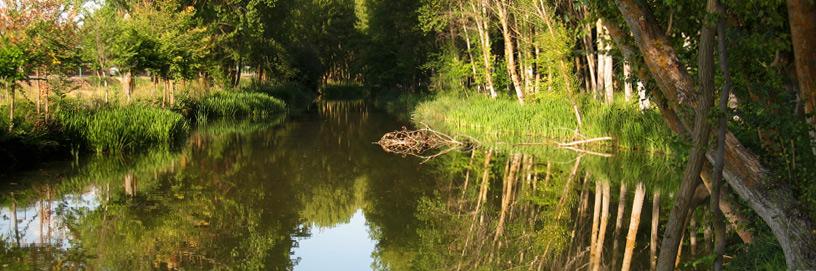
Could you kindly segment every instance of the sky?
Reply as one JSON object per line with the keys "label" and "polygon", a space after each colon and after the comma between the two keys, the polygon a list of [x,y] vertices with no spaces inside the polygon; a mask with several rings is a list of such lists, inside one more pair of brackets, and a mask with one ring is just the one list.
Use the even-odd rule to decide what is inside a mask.
{"label": "sky", "polygon": [[372,256],[376,242],[370,238],[365,218],[361,210],[357,210],[351,219],[349,223],[337,225],[333,228],[321,229],[313,227],[312,236],[307,239],[299,240],[299,247],[294,249],[294,258],[300,258],[300,262],[295,266],[294,271],[310,271],[323,270],[348,271],[371,270]]}

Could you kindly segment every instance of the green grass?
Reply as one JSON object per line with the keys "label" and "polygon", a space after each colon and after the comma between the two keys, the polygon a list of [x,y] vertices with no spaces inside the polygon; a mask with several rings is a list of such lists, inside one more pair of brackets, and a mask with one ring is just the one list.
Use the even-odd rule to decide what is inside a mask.
{"label": "green grass", "polygon": [[639,111],[635,106],[619,102],[608,106],[589,98],[579,98],[578,103],[581,109],[583,120],[579,138],[575,133],[577,125],[575,114],[568,99],[554,94],[538,96],[523,106],[510,99],[492,99],[481,96],[462,97],[441,95],[418,105],[412,114],[412,120],[420,126],[427,125],[434,129],[450,134],[470,136],[485,145],[514,146],[545,143],[545,145],[582,139],[609,136],[615,138],[612,142],[614,149],[669,154],[684,150],[679,142],[666,126],[658,113],[651,111]]}
{"label": "green grass", "polygon": [[185,135],[189,129],[188,123],[181,114],[168,110],[136,104],[121,107],[105,108],[87,111],[61,112],[59,119],[69,133],[80,135],[88,149],[94,150],[98,153],[116,153],[160,146],[170,146],[173,141]]}
{"label": "green grass", "polygon": [[261,119],[276,116],[286,110],[286,106],[284,102],[279,99],[275,98],[263,93],[241,92],[226,91],[216,93],[202,99],[199,107],[199,111],[208,117],[221,118],[231,118],[235,119],[242,118]]}

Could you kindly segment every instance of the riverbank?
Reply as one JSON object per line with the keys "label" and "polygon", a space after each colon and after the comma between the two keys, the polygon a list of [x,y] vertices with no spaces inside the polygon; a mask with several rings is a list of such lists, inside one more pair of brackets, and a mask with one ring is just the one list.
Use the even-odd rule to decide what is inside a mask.
{"label": "riverbank", "polygon": [[[86,153],[109,154],[120,154],[154,148],[171,148],[175,142],[184,138],[193,125],[217,119],[247,119],[259,121],[284,115],[289,108],[283,100],[266,93],[273,88],[264,88],[262,93],[258,88],[243,88],[239,90],[221,90],[202,95],[190,95],[182,93],[175,97],[174,105],[162,106],[161,97],[141,99],[129,103],[119,102],[103,103],[95,99],[84,99],[77,97],[50,97],[50,112],[37,114],[34,104],[18,98],[16,102],[14,125],[10,125],[8,117],[0,119],[0,161],[0,168],[4,174],[29,168],[42,162],[66,159]],[[9,116],[7,102],[0,106],[0,113]],[[276,90],[280,93],[288,93],[283,90]]]}
{"label": "riverbank", "polygon": [[521,105],[514,100],[506,99],[491,99],[480,95],[472,96],[436,95],[429,98],[421,98],[415,95],[386,93],[375,97],[374,104],[388,113],[411,121],[418,127],[427,127],[450,135],[470,138],[484,146],[513,151],[558,147],[559,144],[584,140],[605,139],[584,145],[594,150],[613,151],[629,151],[647,154],[675,155],[684,153],[686,148],[681,141],[677,139],[665,125],[658,112],[651,110],[640,110],[634,105],[619,100],[610,105],[587,97],[577,97],[582,119],[580,129],[570,102],[566,97],[555,95],[540,95],[527,104]]}

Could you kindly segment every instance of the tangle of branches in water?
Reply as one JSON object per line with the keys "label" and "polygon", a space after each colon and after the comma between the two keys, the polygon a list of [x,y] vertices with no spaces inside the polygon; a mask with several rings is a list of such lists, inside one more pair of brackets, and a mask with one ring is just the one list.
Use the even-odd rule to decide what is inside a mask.
{"label": "tangle of branches in water", "polygon": [[404,156],[413,156],[425,159],[424,163],[431,159],[447,153],[454,150],[468,150],[472,145],[469,141],[461,140],[452,136],[427,128],[415,130],[408,130],[404,127],[400,130],[386,133],[380,140],[374,143],[379,145],[387,152],[398,154]]}

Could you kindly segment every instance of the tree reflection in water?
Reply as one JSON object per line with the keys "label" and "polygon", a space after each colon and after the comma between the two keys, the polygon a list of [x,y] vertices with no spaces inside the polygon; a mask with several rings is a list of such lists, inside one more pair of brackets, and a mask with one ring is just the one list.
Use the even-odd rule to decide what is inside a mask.
{"label": "tree reflection in water", "polygon": [[[0,262],[8,263],[6,267],[139,270],[152,269],[198,269],[289,270],[296,266],[299,255],[291,255],[301,239],[310,237],[313,227],[328,228],[348,222],[359,209],[364,216],[370,237],[377,243],[371,255],[374,269],[389,270],[606,269],[648,270],[654,230],[658,230],[660,195],[668,196],[678,174],[674,163],[663,158],[622,153],[611,159],[550,150],[514,152],[503,149],[481,148],[469,153],[449,153],[420,166],[419,160],[387,154],[371,143],[387,132],[405,125],[367,108],[363,101],[323,102],[315,114],[269,123],[213,123],[200,127],[178,150],[156,151],[121,159],[92,159],[73,166],[60,166],[16,178],[17,186],[3,188],[0,227]],[[685,248],[683,259],[693,259],[706,253],[706,247],[693,252]],[[703,229],[693,229],[687,233],[695,234]]]}

